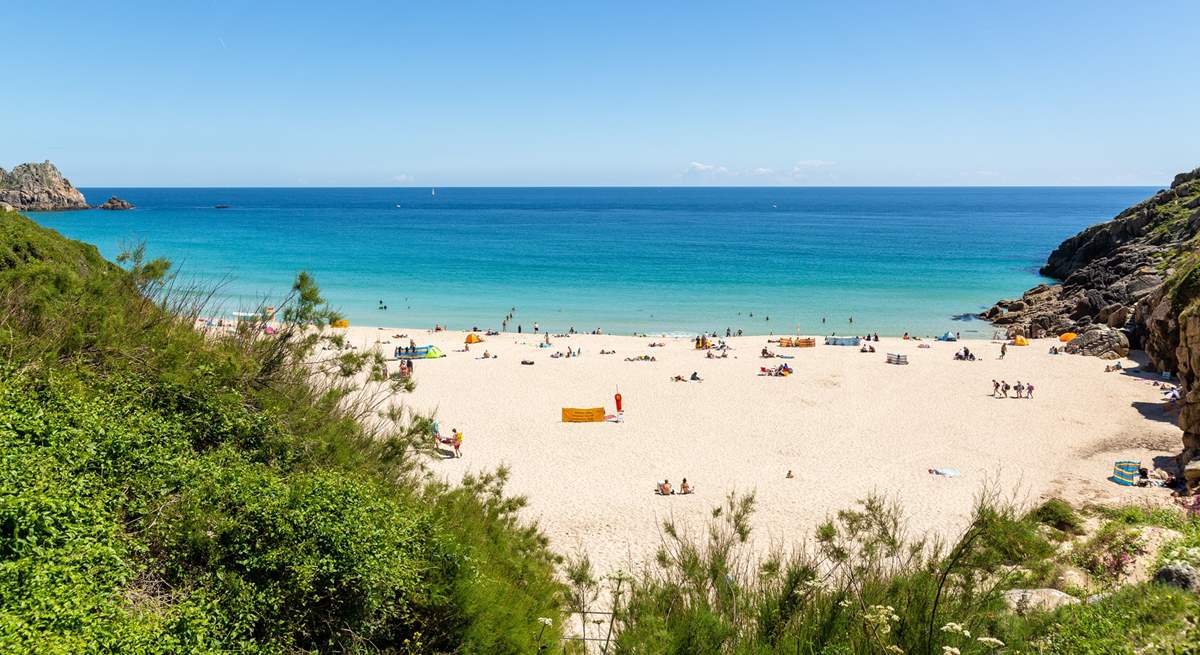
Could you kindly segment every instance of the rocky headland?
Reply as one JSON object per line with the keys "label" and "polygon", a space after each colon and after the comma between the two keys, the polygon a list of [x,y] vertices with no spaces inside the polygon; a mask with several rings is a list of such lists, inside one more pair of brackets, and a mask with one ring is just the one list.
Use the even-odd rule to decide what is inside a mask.
{"label": "rocky headland", "polygon": [[1184,432],[1179,464],[1191,488],[1200,487],[1200,239],[1200,168],[1176,175],[1169,188],[1121,212],[1113,220],[1086,228],[1063,242],[1050,255],[1041,272],[1062,282],[1035,287],[1016,299],[1001,300],[982,316],[1007,330],[1009,336],[1047,337],[1072,332],[1080,335],[1065,346],[1066,351],[1112,359],[1126,356],[1130,348],[1144,349],[1154,370],[1172,373],[1182,388],[1179,423]]}
{"label": "rocky headland", "polygon": [[82,193],[65,178],[52,163],[46,161],[40,164],[32,163],[21,164],[13,168],[11,172],[0,168],[0,202],[19,210],[32,211],[47,211],[89,209],[89,205]]}

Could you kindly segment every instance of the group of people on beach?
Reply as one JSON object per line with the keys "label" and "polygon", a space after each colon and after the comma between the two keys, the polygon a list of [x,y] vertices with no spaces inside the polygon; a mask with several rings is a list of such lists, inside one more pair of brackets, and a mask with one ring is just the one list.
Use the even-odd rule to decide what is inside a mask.
{"label": "group of people on beach", "polygon": [[[675,495],[677,492],[673,489],[671,484],[668,479],[664,479],[657,483],[655,491],[656,495],[660,495],[664,496]],[[678,494],[682,495],[686,495],[694,493],[694,489],[689,483],[687,479],[683,477]]]}
{"label": "group of people on beach", "polygon": [[453,454],[455,458],[462,457],[461,450],[463,439],[463,433],[453,427],[450,436],[446,437],[441,437],[439,424],[435,421],[432,427],[432,432],[435,443],[435,450],[438,445],[445,445],[453,448]]}
{"label": "group of people on beach", "polygon": [[954,359],[960,361],[976,361],[976,355],[969,350],[965,345],[963,348],[955,353]]}
{"label": "group of people on beach", "polygon": [[997,398],[1001,397],[1005,398],[1009,398],[1009,390],[1015,391],[1015,398],[1021,398],[1032,399],[1034,391],[1034,386],[1032,383],[1024,384],[1018,380],[1012,387],[1004,380],[999,381],[992,379],[993,391],[991,395]]}

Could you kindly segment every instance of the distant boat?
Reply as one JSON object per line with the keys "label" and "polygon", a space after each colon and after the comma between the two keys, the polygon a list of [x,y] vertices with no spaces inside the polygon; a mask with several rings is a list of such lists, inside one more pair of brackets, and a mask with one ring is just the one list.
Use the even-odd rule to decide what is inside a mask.
{"label": "distant boat", "polygon": [[215,207],[213,208],[220,209],[225,209],[230,208],[230,205],[226,204],[218,204],[213,206]]}
{"label": "distant boat", "polygon": [[436,188],[431,188],[431,196],[436,196]]}

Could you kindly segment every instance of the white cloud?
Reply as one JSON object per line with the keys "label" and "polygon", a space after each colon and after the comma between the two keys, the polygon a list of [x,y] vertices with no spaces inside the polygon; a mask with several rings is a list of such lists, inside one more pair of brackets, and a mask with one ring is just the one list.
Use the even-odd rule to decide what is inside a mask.
{"label": "white cloud", "polygon": [[414,178],[410,175],[406,174],[398,174],[393,177],[394,181],[400,184],[409,184],[415,182]]}
{"label": "white cloud", "polygon": [[689,163],[684,174],[693,175],[724,175],[730,172],[726,167],[717,165],[709,164],[694,161]]}
{"label": "white cloud", "polygon": [[[753,184],[786,184],[798,182],[810,182],[814,175],[823,178],[832,176],[832,172],[821,170],[834,166],[833,161],[815,160],[802,160],[794,164],[790,171],[786,170],[781,171],[773,168],[762,166],[746,168],[730,168],[726,166],[695,161],[690,162],[680,175],[681,177],[712,181],[724,179],[732,183]],[[748,178],[757,178],[751,183]]]}

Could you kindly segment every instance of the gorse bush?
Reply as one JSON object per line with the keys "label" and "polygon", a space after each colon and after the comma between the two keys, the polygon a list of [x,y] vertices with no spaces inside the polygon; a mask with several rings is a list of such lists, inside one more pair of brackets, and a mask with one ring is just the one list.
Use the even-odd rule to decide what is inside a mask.
{"label": "gorse bush", "polygon": [[229,334],[199,334],[193,326],[212,294],[176,286],[165,263],[136,248],[120,259],[125,269],[104,261],[92,247],[72,242],[11,213],[0,216],[0,454],[0,650],[7,652],[387,652],[528,653],[557,641],[564,587],[553,578],[557,559],[538,530],[516,518],[523,501],[504,494],[505,472],[472,478],[454,489],[434,482],[423,471],[430,423],[391,401],[405,387],[387,378],[380,354],[319,350],[322,326],[335,319],[310,277],[301,274],[290,297],[280,300],[275,334],[264,334],[262,320],[243,321]]}

